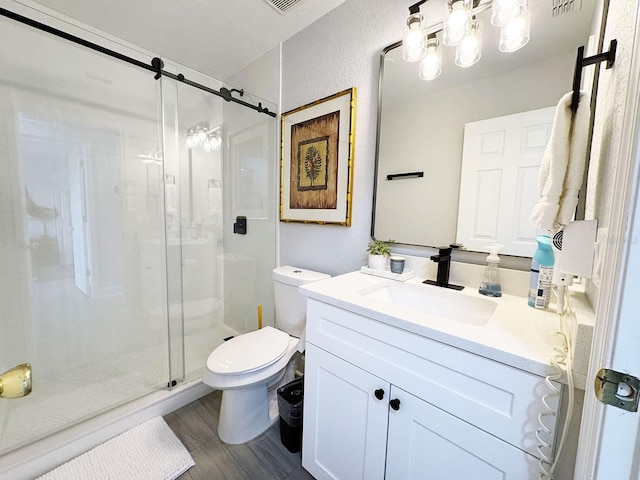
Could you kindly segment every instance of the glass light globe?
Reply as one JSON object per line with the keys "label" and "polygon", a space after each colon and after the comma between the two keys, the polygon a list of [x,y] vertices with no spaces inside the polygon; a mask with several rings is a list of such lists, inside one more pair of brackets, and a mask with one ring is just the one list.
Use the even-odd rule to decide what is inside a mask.
{"label": "glass light globe", "polygon": [[461,43],[456,47],[455,64],[461,67],[468,67],[478,62],[481,57],[481,22],[474,20],[470,23],[470,28]]}
{"label": "glass light globe", "polygon": [[500,26],[505,26],[509,21],[518,16],[522,16],[527,7],[527,0],[494,0],[492,7],[492,14],[491,21],[493,25]]}
{"label": "glass light globe", "polygon": [[414,62],[419,60],[424,57],[426,50],[425,44],[426,32],[423,21],[423,17],[420,13],[416,13],[409,16],[407,20],[403,35],[403,59],[410,62]]}
{"label": "glass light globe", "polygon": [[425,56],[421,61],[419,69],[419,77],[423,80],[432,80],[438,77],[441,73],[441,53],[439,48],[439,41],[434,38],[427,40],[427,52]]}
{"label": "glass light globe", "polygon": [[450,7],[446,4],[445,9],[445,16],[444,27],[443,44],[450,46],[456,46],[462,41],[468,28],[470,6],[466,0],[457,0]]}
{"label": "glass light globe", "polygon": [[528,43],[530,35],[530,26],[529,15],[514,17],[505,26],[501,27],[499,45],[499,50],[503,52],[513,52],[523,47]]}

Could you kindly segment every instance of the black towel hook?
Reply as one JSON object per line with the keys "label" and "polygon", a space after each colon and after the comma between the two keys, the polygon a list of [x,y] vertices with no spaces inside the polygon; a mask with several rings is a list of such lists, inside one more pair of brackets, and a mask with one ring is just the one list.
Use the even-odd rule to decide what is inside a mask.
{"label": "black towel hook", "polygon": [[612,67],[615,61],[617,45],[617,40],[613,39],[610,43],[609,51],[598,54],[590,57],[584,58],[584,46],[578,47],[573,83],[573,91],[571,105],[571,109],[575,112],[578,108],[580,92],[580,88],[582,77],[582,70],[585,66],[606,61],[606,68],[608,69]]}

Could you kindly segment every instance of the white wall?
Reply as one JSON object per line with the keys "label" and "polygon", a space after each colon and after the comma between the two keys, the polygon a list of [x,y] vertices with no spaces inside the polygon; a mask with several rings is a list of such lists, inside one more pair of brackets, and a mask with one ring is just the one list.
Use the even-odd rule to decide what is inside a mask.
{"label": "white wall", "polygon": [[620,157],[624,118],[629,84],[635,23],[637,12],[637,2],[631,0],[612,2],[610,7],[603,50],[608,51],[610,39],[618,39],[615,64],[612,69],[605,69],[603,64],[600,71],[598,93],[594,123],[594,131],[591,158],[589,169],[585,213],[586,219],[598,219],[598,248],[595,260],[593,280],[587,284],[589,297],[595,308],[599,301],[601,279],[605,272],[607,260],[603,257],[607,242],[621,242],[625,232],[615,232],[618,226],[610,224],[615,216],[613,209],[618,209],[621,205],[614,205],[615,191],[621,187],[617,182],[619,170],[629,168],[630,159]]}
{"label": "white wall", "polygon": [[284,43],[282,49],[282,112],[287,111],[354,86],[357,87],[352,222],[351,227],[293,223],[280,223],[280,263],[313,269],[335,275],[358,269],[364,264],[366,246],[370,237],[370,229],[375,151],[379,53],[384,47],[400,39],[402,22],[406,18],[408,3],[397,0],[349,0],[323,17],[307,28]]}

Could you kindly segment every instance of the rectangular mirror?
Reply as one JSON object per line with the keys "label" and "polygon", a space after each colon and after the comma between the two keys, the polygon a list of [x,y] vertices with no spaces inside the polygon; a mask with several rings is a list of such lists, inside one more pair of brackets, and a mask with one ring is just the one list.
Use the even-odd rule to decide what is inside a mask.
{"label": "rectangular mirror", "polygon": [[[372,237],[383,240],[391,239],[400,244],[430,247],[459,243],[472,251],[487,251],[484,246],[495,243],[504,244],[503,254],[530,257],[535,249],[536,230],[530,224],[529,215],[538,198],[537,183],[539,162],[550,133],[555,107],[561,97],[571,89],[577,48],[584,45],[588,56],[596,53],[603,3],[596,0],[582,0],[571,12],[553,16],[552,2],[528,2],[531,10],[531,30],[529,43],[514,53],[502,53],[498,48],[500,29],[492,25],[490,3],[479,5],[475,17],[483,23],[482,54],[479,62],[467,68],[456,67],[454,56],[456,48],[442,45],[442,24],[429,28],[427,32],[436,34],[442,51],[442,74],[432,81],[419,79],[418,64],[402,60],[401,41],[387,47],[381,55],[379,118]],[[593,68],[584,72],[583,89],[588,89],[593,80]]]}

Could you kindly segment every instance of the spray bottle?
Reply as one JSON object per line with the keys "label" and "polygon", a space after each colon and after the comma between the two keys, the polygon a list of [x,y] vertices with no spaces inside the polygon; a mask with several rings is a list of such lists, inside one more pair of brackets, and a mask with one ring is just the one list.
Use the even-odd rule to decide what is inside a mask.
{"label": "spray bottle", "polygon": [[551,245],[551,239],[549,235],[538,235],[536,238],[538,246],[535,252],[532,260],[530,278],[528,301],[528,305],[535,308],[548,308],[550,300],[553,274],[554,257]]}
{"label": "spray bottle", "polygon": [[482,282],[479,288],[479,293],[491,297],[501,297],[502,295],[501,284],[500,283],[498,266],[500,262],[500,258],[498,256],[498,252],[503,245],[495,245],[487,246],[491,254],[487,258],[487,264]]}

